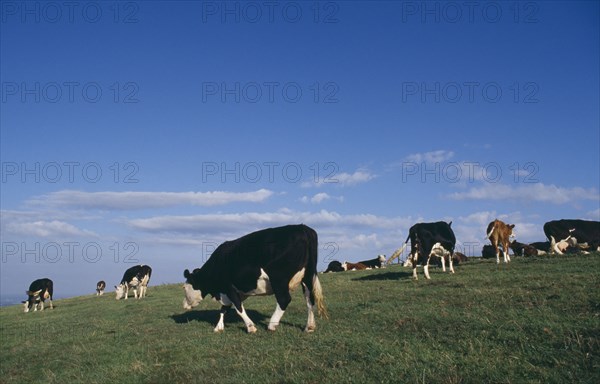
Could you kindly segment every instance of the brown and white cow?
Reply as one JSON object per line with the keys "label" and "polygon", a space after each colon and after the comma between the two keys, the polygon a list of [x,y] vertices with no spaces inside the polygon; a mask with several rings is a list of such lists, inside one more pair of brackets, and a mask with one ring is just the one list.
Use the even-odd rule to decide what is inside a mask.
{"label": "brown and white cow", "polygon": [[367,266],[359,262],[360,263],[352,263],[345,261],[346,262],[342,263],[342,268],[346,271],[364,270],[368,269]]}
{"label": "brown and white cow", "polygon": [[513,230],[516,225],[513,224],[508,225],[501,221],[496,219],[488,225],[486,233],[487,234],[486,238],[490,240],[495,250],[496,254],[496,260],[498,265],[500,263],[499,258],[500,251],[499,250],[499,246],[501,245],[504,252],[504,256],[503,259],[504,263],[510,262],[509,250],[510,248],[510,238],[514,237]]}

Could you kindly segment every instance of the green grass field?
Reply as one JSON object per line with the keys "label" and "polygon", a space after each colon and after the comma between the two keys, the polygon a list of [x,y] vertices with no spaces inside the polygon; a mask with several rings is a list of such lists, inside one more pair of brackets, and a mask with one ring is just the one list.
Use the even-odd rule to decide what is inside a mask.
{"label": "green grass field", "polygon": [[181,285],[149,286],[147,299],[115,301],[113,293],[54,301],[56,309],[24,314],[20,305],[0,309],[0,382],[5,383],[264,383],[562,383],[600,383],[600,254],[515,258],[509,266],[496,267],[495,260],[473,260],[457,267],[455,275],[444,274],[437,268],[431,271],[432,280],[413,281],[410,270],[396,265],[386,269],[320,275],[330,319],[317,319],[317,331],[305,335],[306,309],[300,289],[296,292],[277,332],[266,331],[266,324],[275,307],[274,297],[253,297],[244,302],[248,313],[257,324],[258,332],[252,335],[246,334],[244,324],[233,311],[227,315],[225,333],[212,333],[218,318],[219,303],[207,299],[189,313],[182,310],[183,290]]}

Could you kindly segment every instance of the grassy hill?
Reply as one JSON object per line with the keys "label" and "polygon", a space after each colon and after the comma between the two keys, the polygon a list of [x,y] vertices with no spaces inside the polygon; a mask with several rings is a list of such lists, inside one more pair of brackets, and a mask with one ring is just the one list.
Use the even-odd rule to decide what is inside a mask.
{"label": "grassy hill", "polygon": [[493,260],[474,260],[458,267],[455,275],[444,274],[438,269],[431,270],[432,280],[411,281],[409,269],[395,266],[382,270],[362,271],[320,275],[330,316],[329,320],[317,319],[317,331],[311,335],[302,333],[306,320],[306,306],[298,289],[276,333],[266,331],[266,324],[275,307],[274,297],[254,297],[246,300],[246,308],[259,330],[253,335],[246,334],[244,324],[232,310],[228,315],[224,334],[212,333],[218,317],[219,304],[209,299],[188,313],[182,310],[183,291],[180,285],[150,286],[145,300],[116,301],[113,294],[55,300],[55,309],[25,314],[20,306],[0,308],[0,383],[173,383],[194,382],[217,383],[288,383],[387,382],[412,383],[600,383],[600,254],[528,258],[514,258],[509,267],[497,267]]}

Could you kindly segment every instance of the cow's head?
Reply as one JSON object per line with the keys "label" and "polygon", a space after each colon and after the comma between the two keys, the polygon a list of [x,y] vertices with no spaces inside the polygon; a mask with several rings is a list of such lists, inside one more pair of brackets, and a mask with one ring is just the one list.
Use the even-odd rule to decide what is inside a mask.
{"label": "cow's head", "polygon": [[196,271],[194,273],[190,273],[187,269],[184,272],[184,277],[186,278],[186,282],[183,286],[184,292],[183,308],[186,310],[192,309],[192,308],[197,306],[202,301],[203,297],[201,289],[195,289],[192,283],[194,279]]}
{"label": "cow's head", "polygon": [[516,237],[516,233],[514,231],[515,224],[509,224],[511,225],[507,225],[509,232],[509,240],[510,238],[514,238]]}
{"label": "cow's head", "polygon": [[116,300],[119,300],[125,296],[125,284],[122,283],[117,286],[115,286],[115,290]]}
{"label": "cow's head", "polygon": [[42,291],[42,289],[39,290],[34,292],[32,291],[26,291],[27,296],[28,294],[28,298],[27,300],[22,302],[24,305],[24,312],[26,313],[30,311],[33,306],[35,312],[37,309],[37,307],[40,302],[40,295]]}

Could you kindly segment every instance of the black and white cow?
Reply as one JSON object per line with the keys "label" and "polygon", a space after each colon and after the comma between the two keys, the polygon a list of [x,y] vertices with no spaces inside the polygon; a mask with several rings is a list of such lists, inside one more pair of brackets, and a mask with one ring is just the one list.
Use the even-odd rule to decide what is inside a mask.
{"label": "black and white cow", "polygon": [[28,300],[22,302],[24,305],[24,312],[26,313],[30,311],[33,306],[35,312],[38,310],[38,306],[40,307],[40,311],[44,311],[44,301],[49,298],[50,305],[50,309],[53,309],[52,297],[53,295],[53,283],[51,279],[45,278],[34,280],[30,285],[29,290],[25,292],[28,296]]}
{"label": "black and white cow", "polygon": [[342,263],[336,260],[329,262],[327,269],[323,272],[325,273],[332,272],[341,272],[345,271],[345,270],[342,265]]}
{"label": "black and white cow", "polygon": [[560,254],[569,246],[578,246],[583,249],[592,248],[593,251],[596,251],[600,245],[600,222],[575,219],[564,219],[546,222],[543,228],[546,236],[550,242],[550,251]]}
{"label": "black and white cow", "polygon": [[409,234],[403,246],[394,253],[387,262],[389,264],[403,252],[409,240],[411,241],[411,252],[410,256],[413,272],[413,278],[418,280],[416,267],[422,263],[426,279],[430,279],[429,272],[429,263],[432,255],[441,257],[442,267],[443,271],[446,272],[444,256],[448,255],[450,272],[454,274],[453,261],[453,257],[456,241],[455,236],[451,227],[452,222],[448,223],[440,221],[432,223],[419,223],[412,226],[409,231]]}
{"label": "black and white cow", "polygon": [[106,287],[106,285],[105,281],[102,280],[98,282],[96,288],[96,295],[98,296],[103,295],[104,291]]}
{"label": "black and white cow", "polygon": [[218,332],[224,331],[224,315],[232,305],[243,320],[249,333],[254,333],[257,329],[246,313],[242,303],[249,296],[274,294],[278,305],[268,323],[269,331],[275,331],[291,299],[290,291],[301,284],[308,308],[308,318],[305,332],[313,332],[316,326],[313,311],[315,303],[320,315],[327,317],[321,286],[317,274],[318,237],[314,230],[304,225],[288,225],[288,226],[266,229],[251,233],[235,240],[222,243],[212,254],[202,267],[190,272],[186,269],[183,274],[186,279],[184,286],[185,297],[183,303],[184,309],[190,309],[198,305],[208,293],[222,304],[219,321],[214,330]]}
{"label": "black and white cow", "polygon": [[[131,287],[134,291],[134,296],[136,299],[140,299],[146,295],[147,286],[151,276],[152,270],[150,266],[146,265],[136,265],[126,270],[119,285],[115,287],[116,299],[118,300],[124,297],[126,300],[128,297],[128,292]],[[138,296],[138,287],[140,291]]]}
{"label": "black and white cow", "polygon": [[378,257],[373,259],[357,262],[360,264],[362,264],[368,268],[366,269],[381,268],[385,268],[386,264],[386,259],[385,255],[378,255]]}

